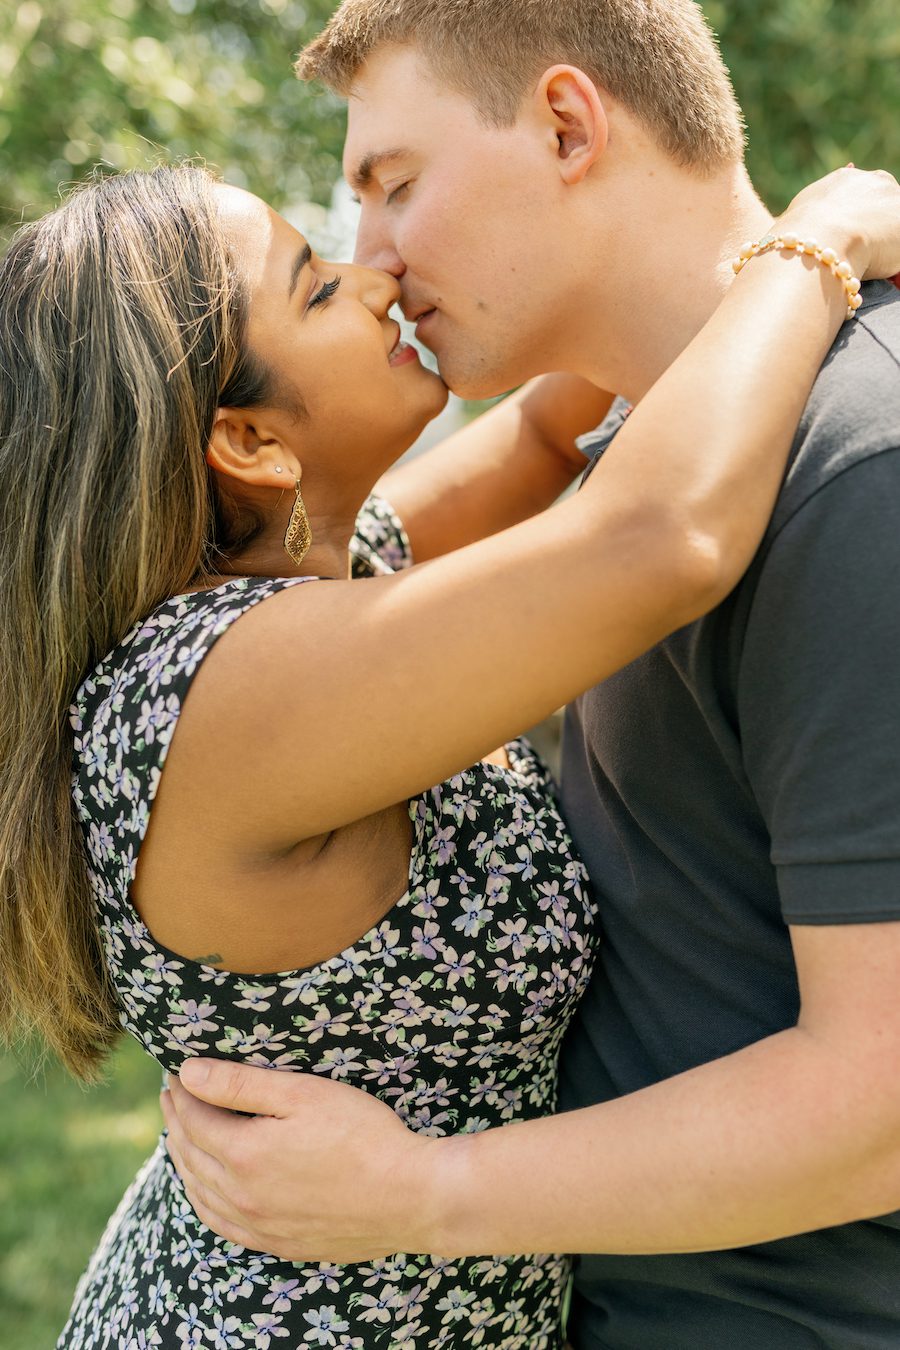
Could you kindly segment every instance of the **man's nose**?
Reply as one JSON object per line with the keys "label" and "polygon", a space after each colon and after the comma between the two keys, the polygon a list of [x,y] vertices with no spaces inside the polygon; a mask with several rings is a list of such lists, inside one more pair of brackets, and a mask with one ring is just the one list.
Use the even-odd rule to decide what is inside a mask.
{"label": "man's nose", "polygon": [[398,279],[402,277],[406,269],[405,265],[388,233],[363,212],[358,227],[353,263],[386,272]]}

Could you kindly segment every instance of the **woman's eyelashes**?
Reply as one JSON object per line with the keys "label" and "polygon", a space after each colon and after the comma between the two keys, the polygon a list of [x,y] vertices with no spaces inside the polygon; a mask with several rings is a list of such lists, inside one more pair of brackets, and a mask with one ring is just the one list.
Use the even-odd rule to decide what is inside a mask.
{"label": "woman's eyelashes", "polygon": [[308,309],[311,309],[326,302],[334,295],[340,285],[341,277],[336,277],[330,281],[323,284],[319,291],[312,297],[308,303]]}

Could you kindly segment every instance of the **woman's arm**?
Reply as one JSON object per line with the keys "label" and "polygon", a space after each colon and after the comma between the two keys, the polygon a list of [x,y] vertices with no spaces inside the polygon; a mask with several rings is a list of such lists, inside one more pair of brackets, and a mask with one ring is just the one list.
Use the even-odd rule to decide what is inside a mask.
{"label": "woman's arm", "polygon": [[[758,545],[776,495],[792,437],[813,380],[846,311],[843,290],[819,263],[769,255],[759,258],[739,277],[711,321],[640,404],[582,493],[537,518],[412,572],[359,584],[338,582],[293,588],[254,608],[220,641],[201,668],[179,724],[180,756],[203,781],[217,781],[217,810],[236,852],[257,858],[373,813],[455,773],[719,602],[737,582]],[[859,219],[867,193],[900,219],[897,185],[887,175],[854,174],[800,206],[790,224],[800,234],[815,231],[865,265],[868,250],[837,223],[847,215]]]}
{"label": "woman's arm", "polygon": [[585,468],[586,460],[574,444],[577,436],[594,428],[608,412],[613,397],[577,375],[551,374],[535,379],[423,455],[401,463],[382,479],[377,489],[391,502],[404,524],[416,563],[437,557],[526,520],[552,504]]}

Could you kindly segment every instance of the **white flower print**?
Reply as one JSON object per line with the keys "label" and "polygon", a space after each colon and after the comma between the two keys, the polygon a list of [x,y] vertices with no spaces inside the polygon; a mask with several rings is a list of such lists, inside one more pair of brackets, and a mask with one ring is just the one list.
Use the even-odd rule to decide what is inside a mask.
{"label": "white flower print", "polygon": [[182,1025],[190,1028],[193,1033],[198,1034],[204,1031],[218,1031],[218,1025],[215,1020],[211,1020],[211,1016],[216,1010],[216,1005],[205,1002],[198,1003],[195,999],[188,999],[177,1002],[176,1006],[182,1008],[180,1013],[170,1013],[169,1022],[174,1026]]}
{"label": "white flower print", "polygon": [[437,857],[440,864],[446,864],[456,854],[455,830],[453,824],[435,830],[433,838],[432,846],[437,852]]}
{"label": "white flower print", "polygon": [[475,1020],[474,1016],[480,1006],[476,1003],[469,1003],[463,996],[455,995],[449,1004],[440,1009],[434,1019],[435,1023],[445,1027],[461,1027],[473,1025]]}
{"label": "white flower print", "polygon": [[196,1304],[191,1303],[183,1320],[176,1327],[176,1333],[185,1349],[200,1346],[207,1328],[200,1319],[199,1311]]}
{"label": "white flower print", "polygon": [[290,1333],[283,1323],[281,1318],[272,1313],[266,1314],[252,1314],[252,1321],[254,1325],[254,1340],[253,1345],[260,1350],[269,1350],[271,1342],[271,1337],[287,1337]]}
{"label": "white flower print", "polygon": [[[356,944],[310,969],[265,976],[238,975],[180,959],[157,945],[130,903],[130,887],[183,700],[209,648],[250,606],[306,579],[233,578],[211,590],[163,603],[85,678],[71,712],[76,740],[72,795],[85,846],[103,947],[125,1028],[170,1072],[189,1054],[223,1055],[247,1063],[327,1075],[375,1094],[422,1134],[475,1133],[554,1109],[557,1054],[563,1033],[591,973],[594,916],[583,868],[573,856],[544,771],[524,744],[509,746],[510,769],[478,764],[410,801],[413,836],[408,892]],[[560,1306],[570,1267],[563,1256],[445,1260],[405,1252],[364,1265],[294,1264],[220,1240],[195,1216],[162,1147],[135,1180],[100,1245],[57,1350],[318,1350],[558,1350]],[[369,537],[400,548],[389,510],[368,506]],[[362,576],[367,558],[358,553],[352,569]]]}
{"label": "white flower print", "polygon": [[213,1315],[212,1324],[208,1332],[209,1342],[213,1350],[240,1350],[244,1343],[241,1333],[241,1322],[239,1318],[234,1316],[226,1316],[216,1310]]}
{"label": "white flower print", "polygon": [[310,1324],[306,1334],[310,1339],[311,1344],[319,1346],[335,1346],[337,1342],[335,1333],[346,1332],[350,1325],[340,1317],[335,1306],[323,1306],[304,1314],[305,1320]]}
{"label": "white flower print", "polygon": [[406,1085],[412,1081],[413,1071],[418,1063],[416,1057],[406,1054],[399,1054],[384,1060],[370,1059],[366,1061],[367,1072],[363,1076],[366,1081],[373,1081],[378,1086],[386,1086],[390,1084]]}
{"label": "white flower print", "polygon": [[453,927],[462,931],[463,935],[468,938],[476,936],[485,925],[493,917],[494,909],[486,903],[486,898],[479,894],[472,894],[462,897],[461,901],[462,913],[451,922]]}
{"label": "white flower print", "polygon": [[507,1263],[503,1258],[491,1257],[478,1261],[474,1269],[484,1283],[492,1283],[497,1280],[505,1277],[508,1267]]}
{"label": "white flower print", "polygon": [[246,1030],[234,1027],[227,1027],[224,1039],[216,1042],[216,1049],[234,1052],[248,1059],[259,1055],[264,1051],[273,1051],[277,1054],[285,1050],[285,1043],[291,1036],[290,1028],[276,1032],[273,1027],[263,1023],[259,1023]]}
{"label": "white flower print", "polygon": [[302,1273],[305,1280],[303,1288],[304,1294],[317,1293],[322,1288],[335,1293],[339,1291],[342,1274],[342,1270],[340,1266],[321,1263],[316,1269],[304,1269]]}
{"label": "white flower print", "polygon": [[445,940],[441,935],[441,928],[440,924],[431,920],[426,920],[421,927],[413,927],[412,932],[412,938],[411,951],[412,955],[429,959],[434,959],[439,952],[443,950],[446,944]]}
{"label": "white flower print", "polygon": [[399,930],[393,928],[385,921],[375,931],[372,941],[372,949],[384,965],[390,967],[395,966],[404,949],[399,944],[400,934]]}
{"label": "white flower print", "polygon": [[437,917],[441,908],[445,907],[449,902],[449,896],[442,894],[442,884],[440,879],[430,879],[421,894],[418,902],[412,912],[417,917],[428,919]]}
{"label": "white flower print", "polygon": [[294,1278],[289,1280],[274,1280],[269,1287],[269,1291],[263,1298],[264,1305],[271,1305],[273,1312],[279,1313],[289,1311],[292,1301],[298,1300],[306,1290],[301,1290],[299,1279]]}
{"label": "white flower print", "polygon": [[327,1074],[333,1078],[340,1080],[345,1079],[349,1074],[357,1072],[363,1068],[363,1062],[359,1057],[361,1052],[356,1048],[346,1048],[334,1047],[327,1050],[320,1060],[313,1067],[314,1072]]}
{"label": "white flower print", "polygon": [[261,986],[253,984],[242,985],[244,997],[236,1001],[234,1006],[253,1010],[257,1012],[269,1011],[271,1005],[270,999],[277,991],[277,985]]}
{"label": "white flower print", "polygon": [[179,986],[181,982],[180,972],[184,969],[183,963],[167,957],[160,951],[152,951],[144,957],[141,963],[149,978],[157,982],[164,982],[172,986]]}
{"label": "white flower print", "polygon": [[353,1013],[332,1014],[325,1005],[320,1005],[312,1018],[307,1018],[298,1016],[294,1018],[294,1023],[303,1033],[305,1038],[310,1044],[314,1044],[328,1034],[340,1036],[348,1035],[349,1028],[346,1024],[352,1020]]}
{"label": "white flower print", "polygon": [[141,710],[135,728],[136,735],[148,743],[152,743],[160,729],[167,725],[173,714],[177,714],[177,702],[173,694],[166,697],[160,695],[151,703],[148,699],[141,704]]}
{"label": "white flower print", "polygon": [[287,1006],[296,1001],[306,1005],[313,1005],[317,1002],[320,988],[328,982],[327,972],[318,967],[315,971],[305,972],[299,975],[286,977],[281,983],[281,988],[287,991],[286,996],[282,998],[282,1005]]}
{"label": "white flower print", "polygon": [[467,985],[471,983],[474,977],[473,967],[476,960],[476,954],[472,951],[459,954],[454,947],[448,945],[444,952],[445,960],[436,964],[435,968],[438,972],[447,974],[447,986],[453,991],[461,980]]}
{"label": "white flower print", "polygon": [[383,1288],[377,1297],[369,1294],[361,1294],[357,1300],[356,1307],[360,1320],[364,1322],[388,1325],[393,1321],[393,1310],[399,1302],[399,1293],[396,1287],[388,1285]]}
{"label": "white flower print", "polygon": [[531,937],[526,933],[527,921],[524,917],[513,919],[502,920],[499,927],[502,936],[497,939],[494,945],[496,950],[510,948],[514,960],[518,961],[525,956],[531,944]]}
{"label": "white flower print", "polygon": [[437,1307],[438,1311],[442,1311],[444,1315],[442,1319],[443,1323],[452,1322],[458,1322],[465,1314],[466,1307],[474,1301],[476,1297],[475,1292],[458,1286],[448,1291],[438,1302]]}

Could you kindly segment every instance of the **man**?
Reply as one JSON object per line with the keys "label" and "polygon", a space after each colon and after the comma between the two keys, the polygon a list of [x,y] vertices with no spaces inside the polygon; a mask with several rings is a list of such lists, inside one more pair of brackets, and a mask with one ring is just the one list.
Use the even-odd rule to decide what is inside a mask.
{"label": "man", "polygon": [[[567,713],[562,782],[564,807],[599,894],[605,937],[599,968],[562,1055],[561,1116],[457,1140],[425,1140],[409,1134],[383,1106],[343,1086],[222,1065],[188,1065],[183,1080],[210,1108],[175,1086],[172,1147],[200,1213],[229,1237],[288,1256],[351,1259],[405,1249],[451,1253],[581,1249],[570,1332],[577,1350],[795,1350],[812,1346],[884,1348],[900,1343],[900,1167],[900,732],[894,708],[900,675],[900,299],[882,283],[868,288],[859,320],[842,331],[812,395],[769,532],[747,577],[724,604],[585,696]],[[456,470],[440,455],[396,481],[400,509],[421,557],[505,524],[504,481],[521,497],[515,455],[534,466],[561,396],[569,400],[558,448],[608,402],[602,388],[624,395],[593,444],[601,452],[632,404],[676,358],[717,304],[743,240],[763,237],[770,219],[743,171],[740,115],[713,40],[691,0],[572,0],[563,6],[522,0],[347,0],[299,66],[350,97],[345,170],[363,202],[357,258],[400,277],[406,309],[451,386],[469,397],[498,393],[549,369],[579,377],[526,390],[542,415],[514,420],[482,472],[465,454]],[[277,1118],[263,1123],[228,1117],[223,1106]]]}

